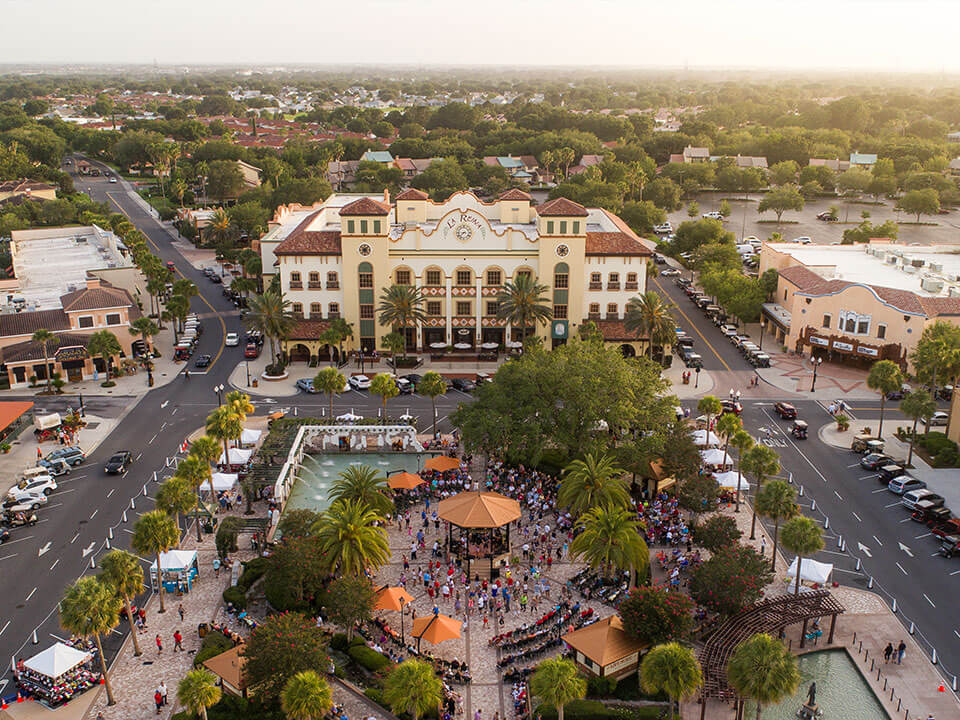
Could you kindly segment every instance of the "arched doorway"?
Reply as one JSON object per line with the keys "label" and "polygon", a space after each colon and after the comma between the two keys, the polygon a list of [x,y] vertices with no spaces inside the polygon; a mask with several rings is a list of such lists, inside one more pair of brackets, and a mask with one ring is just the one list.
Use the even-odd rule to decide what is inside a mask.
{"label": "arched doorway", "polygon": [[631,358],[636,357],[636,353],[635,349],[632,345],[624,343],[619,347],[620,351],[622,355],[626,358]]}
{"label": "arched doorway", "polygon": [[311,353],[308,347],[302,343],[298,343],[291,348],[289,352],[289,357],[290,363],[299,362],[309,362]]}

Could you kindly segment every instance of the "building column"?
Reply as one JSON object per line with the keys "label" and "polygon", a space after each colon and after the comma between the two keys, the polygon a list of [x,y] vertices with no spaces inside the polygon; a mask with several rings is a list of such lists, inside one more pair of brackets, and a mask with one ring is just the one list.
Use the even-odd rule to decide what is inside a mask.
{"label": "building column", "polygon": [[445,306],[446,335],[445,340],[448,344],[453,345],[452,319],[452,308],[454,300],[452,294],[452,277],[447,276],[445,280],[446,299]]}
{"label": "building column", "polygon": [[[424,351],[423,343],[424,325],[419,325],[415,323],[414,326],[416,345],[416,352],[421,353]],[[415,288],[418,292],[422,292],[422,281],[420,276],[414,275],[414,282]]]}
{"label": "building column", "polygon": [[482,292],[482,276],[478,274],[476,281],[476,289],[475,320],[476,324],[475,331],[475,346],[478,350],[482,340],[482,305],[483,301]]}

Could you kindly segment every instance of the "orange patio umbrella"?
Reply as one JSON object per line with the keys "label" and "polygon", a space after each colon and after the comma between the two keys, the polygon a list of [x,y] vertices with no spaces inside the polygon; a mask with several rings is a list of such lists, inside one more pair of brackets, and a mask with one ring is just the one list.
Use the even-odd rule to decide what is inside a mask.
{"label": "orange patio umbrella", "polygon": [[441,455],[431,458],[425,462],[424,467],[427,469],[439,472],[444,472],[458,469],[460,466],[460,461],[455,458]]}
{"label": "orange patio umbrella", "polygon": [[385,610],[402,611],[403,606],[412,602],[414,598],[401,587],[393,587],[386,586],[379,588],[376,592],[376,601],[374,607],[375,610]]}
{"label": "orange patio umbrella", "polygon": [[424,616],[415,618],[413,622],[412,636],[417,638],[419,651],[420,640],[425,639],[430,642],[436,644],[447,640],[459,638],[460,634],[461,622],[442,614]]}
{"label": "orange patio umbrella", "polygon": [[410,490],[414,489],[420,485],[427,483],[419,475],[406,472],[401,472],[388,477],[387,481],[390,488],[396,490]]}

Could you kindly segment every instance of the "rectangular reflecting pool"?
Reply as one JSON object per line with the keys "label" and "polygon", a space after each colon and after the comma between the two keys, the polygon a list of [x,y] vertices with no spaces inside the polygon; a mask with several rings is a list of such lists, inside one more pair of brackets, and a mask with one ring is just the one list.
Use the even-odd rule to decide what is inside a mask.
{"label": "rectangular reflecting pool", "polygon": [[[807,692],[811,682],[815,681],[817,686],[816,701],[823,714],[821,720],[888,720],[887,714],[848,654],[844,650],[836,649],[809,653],[797,658],[802,679],[797,691],[793,697],[778,704],[762,708],[762,720],[795,720],[797,711],[807,699]],[[756,703],[747,701],[744,718],[755,717]]]}
{"label": "rectangular reflecting pool", "polygon": [[328,491],[341,471],[351,465],[367,465],[377,470],[384,475],[391,474],[395,471],[419,472],[424,461],[437,453],[341,453],[333,452],[321,454],[305,454],[298,475],[298,480],[293,486],[285,509],[306,509],[322,513],[329,505]]}

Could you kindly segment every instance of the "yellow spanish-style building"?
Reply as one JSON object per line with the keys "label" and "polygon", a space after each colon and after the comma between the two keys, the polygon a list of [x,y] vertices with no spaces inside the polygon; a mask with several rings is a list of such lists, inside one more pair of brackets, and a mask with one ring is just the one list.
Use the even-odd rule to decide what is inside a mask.
{"label": "yellow spanish-style building", "polygon": [[344,349],[370,352],[383,349],[383,338],[394,329],[379,323],[377,310],[383,290],[394,284],[414,286],[423,291],[426,320],[420,327],[404,329],[408,350],[422,352],[448,345],[466,352],[518,343],[525,331],[499,318],[497,296],[505,284],[526,273],[548,288],[545,297],[552,307],[552,322],[525,329],[526,335],[537,334],[549,347],[565,342],[587,320],[595,322],[607,342],[619,344],[628,355],[641,353],[646,343],[626,332],[623,321],[627,300],[645,291],[646,268],[651,252],[619,217],[604,209],[587,208],[562,197],[536,206],[528,194],[516,189],[508,190],[492,202],[483,202],[470,192],[457,192],[442,202],[435,202],[416,189],[407,189],[391,201],[388,192],[382,196],[336,194],[309,208],[298,205],[279,207],[268,233],[259,242],[266,284],[278,275],[280,287],[299,321],[284,345],[293,362],[337,353],[320,339],[332,319],[344,317],[353,327],[354,335]]}

